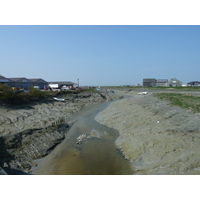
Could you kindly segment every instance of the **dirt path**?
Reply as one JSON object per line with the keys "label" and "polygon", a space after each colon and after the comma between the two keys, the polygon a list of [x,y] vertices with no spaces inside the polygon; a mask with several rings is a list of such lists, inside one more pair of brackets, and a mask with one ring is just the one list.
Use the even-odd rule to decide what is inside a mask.
{"label": "dirt path", "polygon": [[98,122],[118,130],[120,134],[116,141],[116,145],[121,149],[124,155],[131,163],[135,174],[200,174],[200,117],[199,113],[195,114],[190,111],[168,105],[167,101],[162,101],[154,97],[152,92],[147,95],[137,95],[135,92],[129,93],[132,97],[128,99],[126,98],[122,100],[111,103],[107,108],[98,114],[94,119]]}

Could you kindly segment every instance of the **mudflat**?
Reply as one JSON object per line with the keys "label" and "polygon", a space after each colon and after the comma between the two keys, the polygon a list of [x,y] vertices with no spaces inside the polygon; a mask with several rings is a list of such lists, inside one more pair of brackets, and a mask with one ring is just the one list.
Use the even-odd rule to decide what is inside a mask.
{"label": "mudflat", "polygon": [[60,97],[66,99],[62,102],[56,101],[52,99],[45,102],[36,102],[32,104],[8,106],[0,105],[0,174],[30,174],[32,167],[36,166],[35,160],[45,157],[60,143],[64,140],[67,133],[75,122],[70,120],[71,117],[79,112],[84,108],[102,102],[109,101],[116,98],[120,98],[118,96],[107,92],[84,92],[86,93],[76,94]]}
{"label": "mudflat", "polygon": [[146,95],[138,95],[137,92],[125,92],[121,91],[121,93],[129,95],[130,97],[112,103],[104,110],[99,113],[95,118],[96,121],[107,126],[118,130],[120,135],[115,142],[118,147],[122,152],[124,156],[131,164],[132,169],[135,174],[200,174],[200,113],[195,113],[190,110],[170,105],[168,101],[158,99],[154,96],[154,92],[150,92]]}

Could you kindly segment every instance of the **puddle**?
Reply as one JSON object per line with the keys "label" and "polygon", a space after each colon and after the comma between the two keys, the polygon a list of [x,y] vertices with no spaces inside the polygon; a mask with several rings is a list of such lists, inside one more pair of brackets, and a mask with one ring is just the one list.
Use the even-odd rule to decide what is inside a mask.
{"label": "puddle", "polygon": [[[66,135],[65,140],[60,144],[46,157],[42,161],[37,169],[33,172],[34,174],[75,175],[126,175],[133,174],[129,161],[125,160],[120,152],[114,143],[119,134],[117,130],[108,127],[100,124],[94,120],[96,114],[108,106],[109,102],[94,106],[93,106],[88,109],[84,110],[71,119],[77,121],[72,127]],[[84,139],[79,143],[81,144],[76,144],[77,138],[84,133]]]}

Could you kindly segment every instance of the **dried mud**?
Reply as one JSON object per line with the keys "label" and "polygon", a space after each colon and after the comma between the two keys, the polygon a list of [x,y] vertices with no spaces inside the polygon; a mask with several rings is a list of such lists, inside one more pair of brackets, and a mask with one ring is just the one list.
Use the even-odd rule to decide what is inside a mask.
{"label": "dried mud", "polygon": [[118,91],[118,94],[130,95],[130,98],[128,98],[111,103],[107,108],[99,113],[94,119],[98,122],[118,130],[120,135],[115,142],[118,147],[123,153],[126,159],[130,161],[134,174],[200,174],[200,113],[194,113],[189,110],[184,109],[174,106],[170,106],[168,102],[154,97],[153,91],[146,95],[137,95],[137,92],[133,91]]}

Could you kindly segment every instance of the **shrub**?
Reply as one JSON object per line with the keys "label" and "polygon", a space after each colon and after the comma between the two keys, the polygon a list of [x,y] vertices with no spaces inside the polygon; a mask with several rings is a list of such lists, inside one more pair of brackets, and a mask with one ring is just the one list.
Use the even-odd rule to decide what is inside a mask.
{"label": "shrub", "polygon": [[4,84],[0,84],[0,100],[8,100],[13,98],[14,94],[12,88],[11,89],[8,85]]}
{"label": "shrub", "polygon": [[35,88],[31,87],[28,88],[28,93],[29,95],[34,97],[38,96],[39,97],[43,96],[43,92]]}

